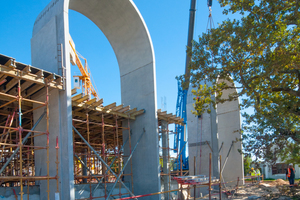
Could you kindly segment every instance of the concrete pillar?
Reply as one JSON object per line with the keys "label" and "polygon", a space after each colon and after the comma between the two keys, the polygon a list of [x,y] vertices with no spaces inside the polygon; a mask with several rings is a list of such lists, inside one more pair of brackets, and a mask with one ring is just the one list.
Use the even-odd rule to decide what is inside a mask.
{"label": "concrete pillar", "polygon": [[[60,174],[64,174],[64,178],[60,179],[61,199],[74,199],[73,174],[72,124],[71,97],[71,81],[69,51],[70,53],[69,41],[68,12],[69,8],[78,12],[87,17],[97,25],[108,39],[116,55],[120,67],[121,90],[122,104],[141,109],[145,109],[146,113],[136,119],[137,120],[131,122],[131,129],[132,135],[131,140],[132,146],[135,145],[142,132],[146,132],[140,142],[132,158],[133,166],[133,177],[135,185],[134,194],[146,194],[160,191],[160,182],[158,148],[158,136],[156,92],[155,61],[152,43],[149,32],[141,15],[132,1],[116,0],[91,0],[87,1],[83,0],[52,0],[44,10],[39,14],[34,25],[32,38],[31,42],[32,46],[32,65],[54,73],[63,74],[60,69],[62,65],[65,67],[66,83],[66,89],[51,97],[57,99],[59,107],[56,111],[55,121],[52,125],[60,128],[55,134],[59,136],[60,144],[64,144],[60,150]],[[57,44],[63,44],[63,63],[59,62],[60,56],[57,50]],[[160,195],[148,197],[145,199],[159,199]],[[128,144],[125,148],[125,153],[130,153]],[[128,132],[124,132],[124,142],[128,136]],[[130,170],[130,164],[126,170]]]}
{"label": "concrete pillar", "polygon": [[[168,146],[169,148],[168,139],[169,136],[168,131],[168,122],[163,120],[161,122],[162,144],[163,151],[162,149],[163,155],[162,153],[163,159],[163,174],[168,174],[170,173],[169,168],[169,164],[168,160],[169,156],[169,151]],[[163,177],[164,187],[164,191],[168,191],[169,189],[169,175],[164,175]],[[169,199],[169,193],[164,193],[164,199],[167,200]]]}
{"label": "concrete pillar", "polygon": [[[61,69],[63,65],[66,68],[65,73],[66,79],[65,90],[61,91],[55,90],[51,91],[50,102],[50,143],[50,164],[51,168],[50,175],[53,175],[52,170],[56,170],[55,163],[55,149],[51,148],[51,145],[55,145],[56,136],[59,138],[59,184],[60,199],[68,199],[72,200],[75,198],[74,189],[74,174],[73,151],[72,115],[71,100],[71,81],[69,51],[69,46],[68,42],[69,38],[68,15],[68,9],[65,8],[63,0],[52,0],[40,14],[35,21],[31,42],[32,49],[32,65],[50,72],[62,75]],[[46,170],[44,162],[39,164],[39,162],[45,159],[46,155],[43,150],[35,155],[36,174],[42,173]],[[40,199],[47,199],[47,195],[45,182],[41,182]],[[50,199],[54,200],[55,198],[54,194],[56,190],[56,185],[51,180],[50,189]],[[58,44],[62,44],[63,50],[61,53],[57,51],[58,47]],[[44,111],[38,110],[34,114],[34,119],[38,118],[38,113]],[[39,142],[37,138],[35,138],[35,145],[39,146]],[[40,123],[41,127],[47,124]],[[61,57],[64,59],[60,62]]]}
{"label": "concrete pillar", "polygon": [[[189,143],[189,154],[190,158],[196,155],[196,173],[204,175],[208,175],[208,169],[209,153],[212,153],[212,175],[219,178],[219,155],[222,154],[222,165],[223,165],[232,142],[241,139],[240,128],[240,115],[239,111],[238,100],[224,103],[222,104],[218,104],[216,110],[210,105],[211,113],[205,113],[200,117],[196,116],[188,111],[194,110],[193,106],[194,100],[193,101],[194,96],[191,92],[192,88],[189,89],[187,103],[187,121],[189,133],[188,139]],[[234,145],[231,151],[225,168],[223,172],[224,181],[230,181],[237,180],[237,177],[243,177],[243,163],[242,155],[238,152],[242,147],[240,141],[234,143]],[[228,98],[228,96],[236,91],[232,89],[223,92],[222,98]],[[194,172],[193,160],[189,159],[190,169],[190,175]],[[231,184],[236,184],[236,181]],[[215,99],[215,96],[211,97]]]}

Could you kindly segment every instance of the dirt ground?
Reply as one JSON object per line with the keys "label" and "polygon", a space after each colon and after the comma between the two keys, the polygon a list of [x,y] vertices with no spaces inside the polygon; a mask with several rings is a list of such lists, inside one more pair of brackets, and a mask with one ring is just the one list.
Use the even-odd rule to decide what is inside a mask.
{"label": "dirt ground", "polygon": [[[256,200],[254,199],[261,200],[300,200],[300,187],[296,186],[292,188],[289,187],[289,182],[281,179],[279,179],[275,181],[266,181],[262,183],[251,185],[251,183],[247,183],[241,188],[236,191],[232,190],[230,195],[224,195],[225,198],[221,198],[223,199],[250,200]],[[299,183],[295,183],[298,184],[299,186]]]}

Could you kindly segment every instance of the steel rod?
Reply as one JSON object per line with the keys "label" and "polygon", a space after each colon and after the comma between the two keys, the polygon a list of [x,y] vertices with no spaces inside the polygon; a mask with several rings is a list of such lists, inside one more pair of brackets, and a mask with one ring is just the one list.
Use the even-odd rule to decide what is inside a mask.
{"label": "steel rod", "polygon": [[[94,193],[95,192],[97,188],[100,184],[102,181],[104,177],[103,175],[103,177],[100,181],[100,183],[98,183],[93,191],[93,195]],[[110,168],[111,168],[115,161],[117,157],[114,157],[114,158],[109,167]],[[122,146],[120,150],[121,151],[122,151],[124,147],[128,140],[128,137],[127,139],[123,145]],[[108,171],[108,168],[105,172],[105,175]]]}
{"label": "steel rod", "polygon": [[140,136],[130,155],[128,158],[128,159],[124,165],[122,170],[118,177],[117,178],[113,186],[112,187],[111,191],[109,193],[107,198],[105,199],[108,200],[116,185],[119,180],[121,175],[125,169],[127,165],[131,159],[134,152],[141,139],[145,132],[145,130]]}
{"label": "steel rod", "polygon": [[[20,148],[20,146],[17,147],[17,148],[11,156],[3,166],[0,171],[0,175],[2,173],[9,163],[18,152]],[[32,129],[33,131],[42,119],[46,113],[47,112],[44,112],[37,121],[33,127]],[[30,131],[24,138],[22,142],[23,144],[26,143],[27,140],[31,133]]]}
{"label": "steel rod", "polygon": [[[96,151],[84,138],[77,130],[73,125],[73,129],[81,138],[87,145],[95,154],[100,161],[108,168],[113,175],[117,178],[117,176],[113,171],[107,164],[100,156]],[[128,192],[133,196],[135,195],[127,188],[127,186],[121,181],[120,181],[121,183]]]}

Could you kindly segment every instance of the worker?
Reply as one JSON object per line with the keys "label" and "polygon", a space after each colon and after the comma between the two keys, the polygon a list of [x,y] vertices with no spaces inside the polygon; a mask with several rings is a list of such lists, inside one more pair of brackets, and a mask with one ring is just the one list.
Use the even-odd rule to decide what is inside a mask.
{"label": "worker", "polygon": [[258,167],[257,168],[255,171],[256,171],[257,181],[260,182],[260,177],[261,173]]}
{"label": "worker", "polygon": [[295,168],[294,170],[293,165],[294,164],[290,163],[288,168],[287,169],[286,174],[286,178],[289,180],[290,186],[291,187],[295,186],[294,185],[295,173]]}
{"label": "worker", "polygon": [[256,171],[255,172],[254,168],[251,168],[250,172],[251,176],[252,183],[256,182],[255,181]]}

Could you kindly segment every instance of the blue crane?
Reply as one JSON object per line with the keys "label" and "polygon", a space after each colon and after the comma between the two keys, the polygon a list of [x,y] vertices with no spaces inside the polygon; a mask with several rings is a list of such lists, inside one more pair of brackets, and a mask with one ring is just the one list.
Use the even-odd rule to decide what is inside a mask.
{"label": "blue crane", "polygon": [[[182,169],[184,170],[188,170],[189,168],[189,160],[187,155],[186,146],[187,142],[186,137],[186,132],[187,115],[186,111],[187,97],[190,79],[190,72],[189,65],[191,58],[187,55],[186,54],[185,76],[184,75],[185,80],[185,84],[188,88],[182,88],[182,83],[179,79],[178,82],[178,92],[176,108],[176,116],[179,117],[183,118],[184,125],[185,126],[176,124],[175,129],[177,133],[174,138],[174,152],[179,154],[178,155],[178,159],[175,161],[174,170],[179,170],[180,168],[180,159],[182,156]],[[196,7],[196,0],[191,0],[190,14],[189,19],[189,24],[188,35],[187,46],[192,49],[192,43],[194,32],[194,27]],[[212,0],[207,0],[207,4],[209,8],[212,6]]]}

